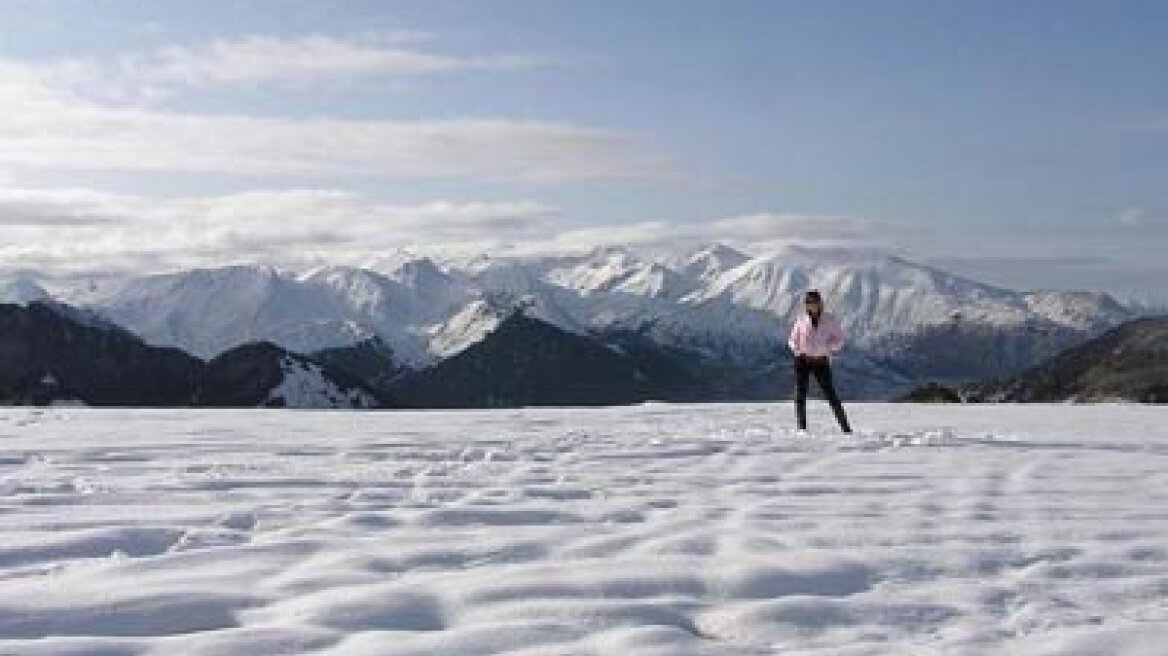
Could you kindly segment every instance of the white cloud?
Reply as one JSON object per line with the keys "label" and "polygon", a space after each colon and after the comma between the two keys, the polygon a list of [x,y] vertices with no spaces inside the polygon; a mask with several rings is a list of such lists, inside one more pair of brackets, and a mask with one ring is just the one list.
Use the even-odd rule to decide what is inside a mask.
{"label": "white cloud", "polygon": [[577,250],[605,244],[627,244],[663,248],[692,247],[717,242],[735,245],[750,251],[766,250],[789,244],[828,246],[881,246],[881,233],[875,223],[862,217],[760,212],[702,221],[647,221],[613,225],[604,225],[565,231],[552,236],[545,242],[527,246],[551,250]]}
{"label": "white cloud", "polygon": [[421,50],[412,44],[416,37],[389,37],[335,36],[318,34],[298,36],[255,35],[215,39],[194,45],[170,45],[147,51],[125,53],[105,58],[83,57],[41,65],[41,69],[56,82],[88,97],[107,100],[136,101],[165,97],[181,89],[262,84],[296,84],[332,79],[373,76],[419,76],[464,71],[506,70],[543,66],[550,62],[533,55],[501,54],[454,55]]}
{"label": "white cloud", "polygon": [[118,196],[85,190],[55,190],[50,192],[22,189],[0,189],[0,226],[27,227],[105,225],[120,218]]}
{"label": "white cloud", "polygon": [[826,243],[871,242],[878,237],[877,225],[868,218],[841,215],[792,214],[761,212],[730,217],[716,221],[711,227],[711,232],[727,235],[744,242],[783,243],[796,240],[804,244],[809,240]]}
{"label": "white cloud", "polygon": [[532,200],[454,202],[442,201],[401,205],[343,191],[311,190],[258,191],[209,197],[159,198],[104,193],[90,190],[32,189],[0,189],[0,225],[4,225],[5,238],[0,244],[2,268],[54,272],[77,270],[120,272],[246,261],[281,263],[320,261],[355,264],[378,252],[402,246],[482,241],[503,235],[519,238],[552,228],[543,225],[557,221],[557,208]]}
{"label": "white cloud", "polygon": [[533,199],[451,201],[397,204],[353,192],[316,189],[268,190],[202,197],[160,198],[71,189],[0,189],[0,219],[7,237],[0,245],[0,260],[4,268],[58,273],[72,271],[125,272],[223,264],[243,261],[290,265],[325,263],[360,265],[379,254],[403,248],[456,252],[576,252],[602,245],[621,244],[652,247],[687,247],[721,240],[753,249],[782,243],[859,244],[871,234],[860,219],[776,214],[755,214],[710,221],[649,221],[581,226],[564,218],[559,208]]}
{"label": "white cloud", "polygon": [[1131,228],[1143,225],[1147,222],[1147,213],[1145,209],[1141,207],[1132,207],[1121,212],[1115,220],[1122,226]]}
{"label": "white cloud", "polygon": [[[18,174],[23,170],[163,171],[265,176],[361,175],[393,178],[432,177],[501,181],[558,182],[577,180],[660,178],[677,174],[669,163],[641,139],[620,131],[561,122],[496,118],[456,118],[437,120],[353,120],[229,114],[197,114],[144,105],[112,103],[86,95],[83,90],[107,79],[101,67],[83,60],[45,65],[0,59],[0,164]],[[290,42],[268,39],[226,42],[203,51],[178,48],[165,50],[147,63],[121,63],[122,78],[128,86],[149,85],[156,81],[207,84],[376,70],[416,71],[520,64],[518,60],[493,57],[448,57],[344,43],[321,37]]]}

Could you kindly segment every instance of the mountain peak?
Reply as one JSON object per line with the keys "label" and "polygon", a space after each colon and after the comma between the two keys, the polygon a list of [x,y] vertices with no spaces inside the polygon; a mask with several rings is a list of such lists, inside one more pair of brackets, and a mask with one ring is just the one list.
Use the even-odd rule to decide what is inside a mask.
{"label": "mountain peak", "polygon": [[739,266],[750,260],[750,256],[736,249],[721,243],[715,243],[692,253],[685,259],[680,268],[685,273],[697,276],[702,279],[707,279]]}
{"label": "mountain peak", "polygon": [[750,256],[740,250],[721,242],[715,242],[693,253],[693,258],[704,257],[722,259],[729,259],[744,260],[749,259]]}
{"label": "mountain peak", "polygon": [[448,275],[432,258],[425,256],[419,256],[401,261],[396,268],[387,273],[388,277],[402,284],[418,289],[424,289],[434,283],[442,284],[449,279]]}
{"label": "mountain peak", "polygon": [[51,296],[45,289],[29,277],[19,276],[4,282],[0,283],[0,303],[5,303],[21,305],[27,305],[31,303],[50,300]]}
{"label": "mountain peak", "polygon": [[281,270],[274,265],[262,263],[239,263],[235,264],[227,264],[222,266],[205,268],[196,270],[223,274],[238,275],[244,275],[268,277],[275,277],[281,275]]}
{"label": "mountain peak", "polygon": [[240,284],[267,284],[275,281],[284,275],[276,266],[265,264],[227,264],[222,266],[202,267],[172,272],[148,275],[138,280],[171,281],[192,284],[223,286],[232,286]]}
{"label": "mountain peak", "polygon": [[345,265],[323,265],[304,271],[296,277],[297,282],[307,283],[325,281],[335,282],[340,281],[369,281],[374,282],[383,280],[385,276],[373,270]]}
{"label": "mountain peak", "polygon": [[428,263],[436,267],[441,268],[436,262],[440,255],[425,252],[406,247],[397,247],[378,254],[366,260],[361,264],[360,268],[377,272],[386,275],[390,275],[405,268],[416,266],[420,263]]}

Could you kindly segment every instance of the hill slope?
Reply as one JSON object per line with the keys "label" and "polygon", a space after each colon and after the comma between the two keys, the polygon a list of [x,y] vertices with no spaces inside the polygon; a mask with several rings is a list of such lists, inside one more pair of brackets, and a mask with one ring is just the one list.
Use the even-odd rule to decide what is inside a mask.
{"label": "hill slope", "polygon": [[223,353],[208,362],[199,387],[193,397],[193,404],[220,407],[373,408],[384,405],[377,394],[357,379],[304,356],[292,353],[270,342],[260,342],[241,346]]}
{"label": "hill slope", "polygon": [[203,372],[205,363],[179,349],[149,346],[128,332],[117,328],[92,326],[75,321],[44,302],[34,301],[26,305],[0,304],[0,403],[41,404],[56,401],[78,401],[92,405],[149,406],[171,406],[186,405]]}
{"label": "hill slope", "polygon": [[652,383],[629,357],[593,340],[567,332],[544,321],[516,313],[505,320],[482,340],[439,364],[399,380],[393,389],[396,398],[406,405],[425,407],[496,407],[538,405],[604,405],[636,402],[652,397]]}
{"label": "hill slope", "polygon": [[1004,380],[968,385],[964,391],[967,399],[984,401],[1094,401],[1123,400],[1154,403],[1168,403],[1168,317],[1148,317],[1127,322],[1094,339],[1072,348],[1042,363]]}
{"label": "hill slope", "polygon": [[365,408],[382,406],[381,397],[357,380],[328,366],[269,343],[251,344],[235,348],[207,363],[177,348],[150,346],[126,330],[106,324],[80,321],[75,317],[84,313],[57,303],[33,301],[25,305],[0,304],[0,404],[41,405],[65,402],[102,406],[185,406],[244,407],[263,406]]}

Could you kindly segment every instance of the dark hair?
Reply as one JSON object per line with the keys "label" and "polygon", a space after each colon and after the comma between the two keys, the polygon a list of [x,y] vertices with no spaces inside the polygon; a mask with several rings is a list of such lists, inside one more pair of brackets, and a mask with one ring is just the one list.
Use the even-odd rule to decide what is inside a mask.
{"label": "dark hair", "polygon": [[820,294],[818,290],[810,290],[805,293],[804,298],[804,303],[811,301],[816,301],[822,303],[822,299]]}

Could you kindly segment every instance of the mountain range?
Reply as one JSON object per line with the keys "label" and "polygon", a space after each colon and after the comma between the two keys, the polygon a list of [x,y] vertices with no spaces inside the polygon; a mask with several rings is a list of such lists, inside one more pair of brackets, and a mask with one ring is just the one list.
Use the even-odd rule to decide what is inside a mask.
{"label": "mountain range", "polygon": [[[369,268],[329,266],[294,272],[266,266],[233,266],[130,277],[113,284],[61,290],[53,299],[31,280],[17,280],[0,290],[0,301],[49,303],[78,320],[118,326],[153,346],[179,348],[206,362],[248,343],[262,342],[319,364],[385,398],[418,405],[470,405],[605,402],[654,398],[694,400],[779,398],[790,393],[790,366],[784,339],[806,289],[818,288],[849,334],[849,345],[838,362],[840,390],[853,398],[888,399],[926,380],[953,382],[1002,377],[1035,364],[1135,316],[1134,312],[1103,293],[1067,291],[1015,291],[979,282],[878,251],[792,247],[758,256],[718,244],[679,256],[655,257],[617,246],[575,255],[439,259],[403,254],[380,258]],[[587,396],[589,375],[617,391],[617,399]],[[551,366],[562,390],[538,383]]]}

